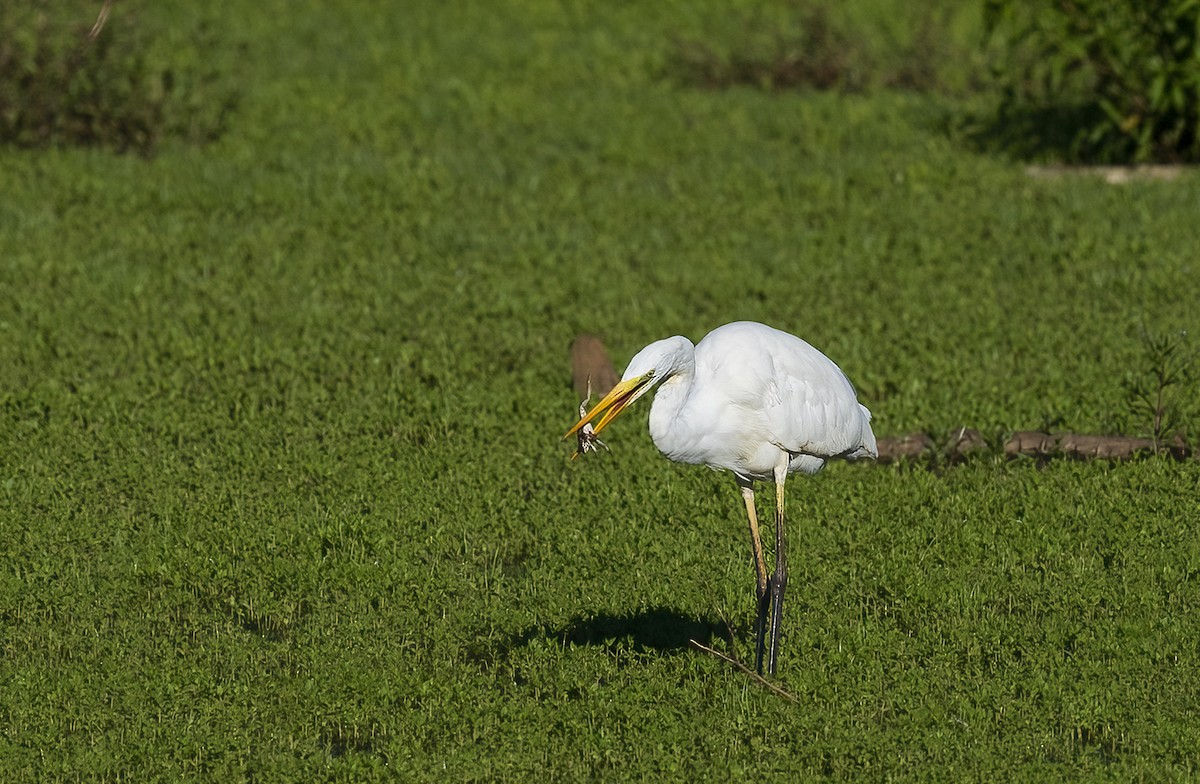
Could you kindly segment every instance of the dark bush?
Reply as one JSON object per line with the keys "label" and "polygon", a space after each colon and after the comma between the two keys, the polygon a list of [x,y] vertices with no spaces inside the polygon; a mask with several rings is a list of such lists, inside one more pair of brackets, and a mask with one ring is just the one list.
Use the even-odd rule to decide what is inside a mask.
{"label": "dark bush", "polygon": [[32,147],[90,145],[150,154],[165,137],[177,137],[190,141],[208,141],[220,135],[236,98],[219,63],[212,33],[201,27],[186,32],[187,45],[170,46],[135,17],[124,3],[108,4],[75,0],[11,0],[0,4],[0,142]]}
{"label": "dark bush", "polygon": [[1000,55],[993,70],[1004,95],[1000,115],[1020,124],[1022,117],[1055,118],[1070,125],[1050,131],[1068,137],[1064,156],[1074,161],[1111,163],[1200,161],[1200,0],[996,0],[987,0],[986,28]]}
{"label": "dark bush", "polygon": [[768,90],[812,89],[822,91],[857,92],[876,88],[951,93],[976,86],[978,65],[960,45],[951,30],[963,12],[951,3],[937,2],[915,8],[901,18],[885,17],[871,21],[846,15],[837,3],[793,1],[781,17],[747,11],[730,10],[726,27],[710,36],[710,40],[677,40],[670,64],[670,75],[685,85],[709,89],[721,89],[742,85]]}
{"label": "dark bush", "polygon": [[745,85],[768,89],[811,88],[821,90],[857,90],[865,86],[864,52],[854,46],[850,37],[831,24],[826,7],[818,4],[799,14],[797,30],[789,33],[757,30],[750,25],[740,25],[745,31],[740,42],[724,57],[705,44],[694,41],[678,41],[676,61],[679,76],[684,83],[710,89],[721,89],[737,85]]}

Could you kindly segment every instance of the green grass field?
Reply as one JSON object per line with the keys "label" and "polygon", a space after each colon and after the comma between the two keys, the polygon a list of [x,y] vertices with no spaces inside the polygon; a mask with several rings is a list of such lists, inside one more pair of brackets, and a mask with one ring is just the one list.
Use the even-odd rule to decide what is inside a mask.
{"label": "green grass field", "polygon": [[[613,453],[574,462],[560,436],[576,419],[567,347],[582,330],[603,336],[619,368],[646,342],[675,333],[695,338],[731,319],[758,319],[801,335],[833,357],[854,381],[880,436],[972,426],[994,439],[1030,427],[1143,436],[1153,426],[1129,392],[1150,361],[1146,336],[1200,334],[1200,177],[1112,186],[1096,178],[1029,179],[1019,162],[981,151],[956,124],[984,100],[977,94],[872,90],[854,94],[693,89],[671,74],[681,39],[722,49],[747,44],[738,23],[786,18],[790,4],[548,2],[375,4],[360,1],[328,6],[218,3],[202,12],[237,55],[241,103],[222,139],[204,147],[168,144],[151,160],[96,150],[0,151],[0,780],[346,781],[803,780],[1188,780],[1200,775],[1200,462],[1151,457],[1126,463],[1007,460],[991,454],[951,466],[840,464],[788,487],[792,570],[778,683],[798,699],[790,703],[686,643],[689,637],[752,658],[753,575],[740,501],[731,477],[663,460],[645,432],[646,403],[605,434]],[[907,35],[900,3],[863,0],[845,12],[880,48]],[[1176,417],[1195,437],[1200,403],[1194,383],[1167,390]],[[965,51],[972,21],[949,20]]]}

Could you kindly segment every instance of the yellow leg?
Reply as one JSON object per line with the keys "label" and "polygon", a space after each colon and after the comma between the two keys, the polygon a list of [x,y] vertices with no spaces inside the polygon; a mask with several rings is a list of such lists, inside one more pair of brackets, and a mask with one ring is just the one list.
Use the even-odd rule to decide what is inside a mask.
{"label": "yellow leg", "polygon": [[760,675],[763,670],[763,663],[766,650],[767,624],[769,619],[771,594],[767,578],[767,574],[762,544],[755,506],[753,489],[749,481],[738,479],[746,509],[752,540],[753,559],[756,576],[756,620],[755,624],[756,638],[756,669]]}
{"label": "yellow leg", "polygon": [[752,539],[752,551],[757,580],[757,596],[762,597],[767,589],[767,577],[759,526],[756,513],[753,489],[749,484],[743,484],[740,489],[744,500]]}

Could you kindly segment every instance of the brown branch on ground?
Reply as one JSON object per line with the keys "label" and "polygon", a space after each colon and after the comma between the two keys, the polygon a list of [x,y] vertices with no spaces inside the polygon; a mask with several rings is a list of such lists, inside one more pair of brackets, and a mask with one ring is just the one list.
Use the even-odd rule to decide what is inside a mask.
{"label": "brown branch on ground", "polygon": [[794,703],[799,702],[796,697],[784,689],[766,679],[734,657],[704,645],[694,639],[689,639],[689,644],[695,649],[713,656],[729,664],[736,669],[749,677],[757,683],[772,692]]}
{"label": "brown branch on ground", "polygon": [[1195,454],[1179,436],[1169,443],[1156,443],[1153,439],[1118,436],[1104,436],[1067,433],[1050,434],[1037,431],[1020,431],[1012,435],[1005,444],[1005,454],[1010,457],[1022,455],[1043,457],[1060,455],[1081,459],[1127,460],[1142,455],[1160,452],[1168,454],[1177,459],[1184,459]]}
{"label": "brown branch on ground", "polygon": [[941,455],[953,462],[964,459],[974,453],[987,450],[987,441],[978,429],[964,427],[953,431],[944,443],[938,444],[932,437],[925,433],[914,433],[897,437],[885,437],[878,439],[878,462],[885,463],[893,462],[903,459],[914,459]]}
{"label": "brown branch on ground", "polygon": [[892,462],[902,459],[916,459],[937,449],[933,439],[926,433],[914,433],[904,436],[879,438],[877,442],[879,462]]}
{"label": "brown branch on ground", "polygon": [[[1195,451],[1178,436],[1168,444],[1155,444],[1153,439],[1111,435],[1092,435],[1068,433],[1051,434],[1039,431],[1020,431],[1013,434],[1003,445],[1003,453],[1010,459],[1023,456],[1041,458],[1066,457],[1076,459],[1128,460],[1136,457],[1160,452],[1181,460],[1196,455]],[[948,442],[940,446],[928,434],[916,433],[898,437],[885,437],[878,440],[879,462],[886,463],[902,460],[941,456],[953,462],[965,458],[974,452],[988,449],[986,441],[978,430],[964,428],[953,432]]]}

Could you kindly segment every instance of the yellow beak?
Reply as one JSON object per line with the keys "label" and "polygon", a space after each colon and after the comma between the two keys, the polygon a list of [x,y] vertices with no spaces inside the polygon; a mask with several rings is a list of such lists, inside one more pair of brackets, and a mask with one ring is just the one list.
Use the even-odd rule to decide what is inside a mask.
{"label": "yellow beak", "polygon": [[650,381],[653,375],[649,373],[640,377],[617,383],[607,395],[602,399],[563,436],[564,440],[570,437],[598,416],[603,414],[593,431],[593,435],[597,435],[614,419],[618,416],[645,391],[646,384]]}

